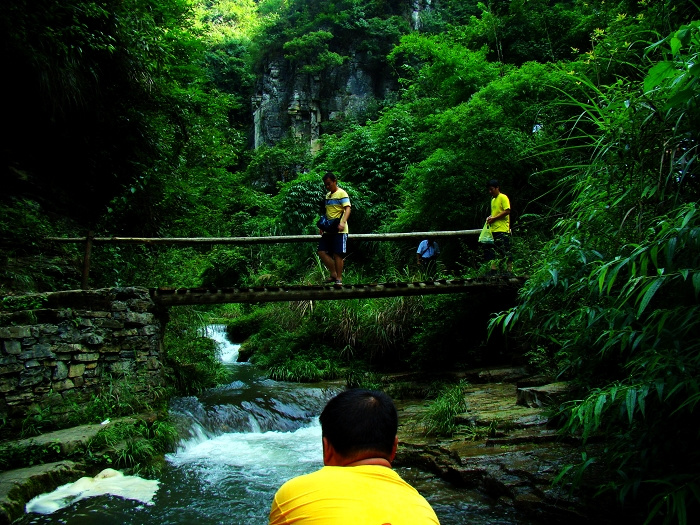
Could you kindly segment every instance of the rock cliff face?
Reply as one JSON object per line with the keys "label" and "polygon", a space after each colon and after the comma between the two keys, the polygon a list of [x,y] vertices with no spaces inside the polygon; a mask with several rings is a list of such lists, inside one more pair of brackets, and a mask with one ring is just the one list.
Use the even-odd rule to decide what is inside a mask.
{"label": "rock cliff face", "polygon": [[254,148],[264,145],[272,145],[290,134],[308,141],[310,151],[318,151],[322,123],[359,118],[365,113],[374,100],[382,100],[398,86],[386,68],[380,71],[372,70],[366,56],[358,53],[345,63],[324,74],[298,73],[290,63],[280,58],[270,62],[259,83],[258,94],[253,97]]}
{"label": "rock cliff face", "polygon": [[[280,57],[269,62],[262,77],[258,82],[257,91],[252,100],[254,127],[254,148],[274,144],[290,134],[307,141],[312,152],[318,151],[323,124],[339,121],[357,119],[363,124],[363,117],[373,102],[383,100],[399,86],[387,65],[382,66],[383,58],[350,50],[342,54],[351,57],[345,63],[320,74],[300,73],[290,62]],[[406,27],[414,31],[419,31],[422,25],[422,15],[434,8],[432,0],[404,0],[403,15],[406,20]]]}

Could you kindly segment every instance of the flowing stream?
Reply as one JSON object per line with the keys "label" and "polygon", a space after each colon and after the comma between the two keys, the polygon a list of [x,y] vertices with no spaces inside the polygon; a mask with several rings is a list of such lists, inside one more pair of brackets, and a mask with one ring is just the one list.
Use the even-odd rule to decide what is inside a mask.
{"label": "flowing stream", "polygon": [[[341,388],[337,385],[318,386],[278,382],[268,379],[253,366],[236,362],[239,345],[228,342],[223,326],[213,325],[207,328],[207,335],[219,343],[221,359],[232,370],[234,380],[228,385],[212,389],[200,395],[173,399],[170,408],[171,417],[189,436],[182,439],[175,452],[166,455],[166,465],[161,474],[159,488],[151,505],[110,496],[95,497],[78,501],[49,515],[27,514],[18,524],[42,524],[46,523],[111,525],[156,523],[160,525],[194,523],[198,525],[229,524],[249,525],[266,524],[272,496],[281,483],[294,476],[315,470],[322,465],[321,438],[318,416],[326,402]],[[455,489],[430,474],[403,467],[397,471],[430,501],[443,525],[476,524],[522,524],[527,522],[513,515],[505,515],[493,508],[476,493]]]}

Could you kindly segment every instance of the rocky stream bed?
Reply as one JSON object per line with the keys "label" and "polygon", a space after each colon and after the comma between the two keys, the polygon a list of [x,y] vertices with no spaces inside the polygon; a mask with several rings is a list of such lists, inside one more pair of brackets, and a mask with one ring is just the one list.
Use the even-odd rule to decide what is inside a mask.
{"label": "rocky stream bed", "polygon": [[[532,522],[545,524],[554,523],[643,523],[643,518],[631,509],[621,509],[611,500],[595,496],[596,468],[590,469],[590,477],[580,490],[572,494],[567,485],[552,484],[563,466],[580,461],[582,450],[577,440],[562,440],[549,423],[549,409],[557,404],[567,389],[566,383],[548,383],[542,378],[531,378],[524,369],[516,367],[469,371],[450,376],[466,381],[465,398],[469,409],[458,417],[462,430],[449,438],[431,437],[418,429],[429,403],[421,399],[401,398],[397,400],[401,424],[399,431],[400,445],[395,465],[418,468],[438,476],[458,488],[478,492],[496,504],[512,508]],[[6,440],[0,444],[0,453],[6,458],[10,453],[16,461],[12,469],[0,472],[0,524],[10,523],[23,515],[25,503],[35,496],[87,475],[92,476],[108,465],[100,465],[83,457],[88,444],[104,425],[85,425],[21,440]],[[408,375],[392,378],[393,385],[403,382],[417,384],[417,378]]]}

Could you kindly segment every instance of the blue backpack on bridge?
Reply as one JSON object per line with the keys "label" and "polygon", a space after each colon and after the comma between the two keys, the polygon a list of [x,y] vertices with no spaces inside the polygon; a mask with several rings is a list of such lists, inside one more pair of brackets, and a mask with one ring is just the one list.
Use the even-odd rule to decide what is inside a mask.
{"label": "blue backpack on bridge", "polygon": [[338,226],[340,222],[340,218],[332,219],[328,219],[326,215],[326,199],[321,199],[319,209],[320,217],[316,224],[317,228],[324,232],[331,233],[338,233]]}
{"label": "blue backpack on bridge", "polygon": [[332,219],[328,219],[325,214],[321,214],[319,221],[315,224],[319,229],[325,232],[332,233],[338,233],[338,226],[340,222],[340,218]]}

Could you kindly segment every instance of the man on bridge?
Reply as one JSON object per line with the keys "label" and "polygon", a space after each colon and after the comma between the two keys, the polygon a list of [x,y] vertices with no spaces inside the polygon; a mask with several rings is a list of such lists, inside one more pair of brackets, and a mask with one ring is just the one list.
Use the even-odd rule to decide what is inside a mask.
{"label": "man on bridge", "polygon": [[512,273],[512,260],[510,251],[511,245],[510,215],[511,211],[509,198],[500,191],[498,180],[493,179],[488,181],[487,186],[489,192],[492,197],[491,202],[491,215],[486,219],[486,223],[489,224],[493,237],[494,243],[487,248],[487,256],[491,261],[491,266],[490,275],[496,275],[498,270],[499,258],[505,259],[506,265],[506,275],[510,276]]}
{"label": "man on bridge", "polygon": [[318,248],[318,254],[321,260],[330,272],[330,278],[326,280],[337,285],[342,285],[342,275],[344,263],[344,258],[347,248],[348,227],[347,223],[351,210],[350,200],[347,192],[337,186],[337,177],[332,173],[328,172],[323,177],[323,182],[327,192],[325,199],[325,211],[327,219],[340,219],[336,232],[328,232],[318,231],[322,236]]}

